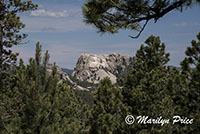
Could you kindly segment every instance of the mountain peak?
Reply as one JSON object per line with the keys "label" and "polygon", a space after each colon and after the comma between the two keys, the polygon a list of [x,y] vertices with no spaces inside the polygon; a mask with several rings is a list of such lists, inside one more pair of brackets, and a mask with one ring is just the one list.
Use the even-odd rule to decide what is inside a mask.
{"label": "mountain peak", "polygon": [[130,57],[127,55],[122,55],[115,53],[111,54],[103,54],[99,55],[95,54],[82,54],[79,58],[75,68],[72,74],[72,76],[76,78],[81,81],[86,81],[92,83],[99,83],[99,81],[105,77],[109,77],[113,83],[116,83],[117,76],[116,75],[125,70],[127,66],[128,66],[130,61]]}

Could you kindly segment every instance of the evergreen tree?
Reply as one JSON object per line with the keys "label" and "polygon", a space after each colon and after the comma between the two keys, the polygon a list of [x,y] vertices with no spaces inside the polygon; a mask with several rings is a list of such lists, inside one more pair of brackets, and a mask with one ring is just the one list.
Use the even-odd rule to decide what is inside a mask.
{"label": "evergreen tree", "polygon": [[88,24],[93,24],[97,29],[98,27],[99,32],[104,32],[115,33],[119,31],[119,29],[127,29],[139,31],[138,35],[134,37],[130,35],[130,37],[135,38],[139,37],[141,33],[144,29],[147,24],[150,20],[154,20],[156,22],[165,15],[170,12],[174,10],[178,10],[181,11],[187,8],[192,6],[197,3],[200,2],[199,0],[87,0],[87,1],[83,7],[83,14],[85,18],[85,22]]}
{"label": "evergreen tree", "polygon": [[[162,116],[163,119],[169,119],[173,117],[179,107],[175,103],[176,96],[178,92],[182,92],[179,85],[182,82],[179,76],[179,72],[176,69],[172,70],[168,67],[166,65],[169,60],[169,53],[165,53],[165,44],[160,41],[159,37],[150,36],[145,42],[147,46],[142,45],[140,49],[136,52],[135,60],[131,68],[128,72],[127,77],[125,80],[123,90],[124,103],[130,107],[130,111],[132,115],[137,116],[148,116],[148,118],[157,118]],[[172,124],[166,124],[163,126],[160,124],[155,125],[151,124],[139,124],[135,123],[129,127],[130,130],[126,129],[136,134],[156,134],[165,133],[172,134],[176,129],[176,127],[179,129],[181,128],[177,126],[174,128]]]}
{"label": "evergreen tree", "polygon": [[68,86],[65,82],[60,81],[57,74],[57,69],[55,65],[51,70],[47,71],[47,67],[49,58],[48,52],[46,52],[42,63],[41,52],[41,46],[38,42],[36,45],[36,52],[35,59],[31,58],[28,65],[24,65],[22,60],[20,60],[20,64],[15,71],[13,81],[10,80],[8,88],[2,91],[5,93],[1,93],[0,96],[2,99],[0,106],[1,117],[0,126],[0,132],[7,134],[15,134],[20,133],[27,134],[31,134],[35,133],[40,134],[80,134],[83,128],[83,122],[81,118],[81,109],[80,102],[76,96],[72,88]]}
{"label": "evergreen tree", "polygon": [[[125,83],[126,84],[122,85],[126,87],[123,90],[123,94],[126,94],[127,103],[129,103],[133,102],[129,100],[129,98],[131,99],[132,97],[130,93],[132,90],[132,88],[136,88],[140,83],[143,78],[145,78],[146,74],[151,72],[154,69],[159,67],[163,67],[164,68],[166,64],[169,60],[169,53],[165,53],[165,44],[163,43],[161,44],[159,37],[151,36],[144,42],[148,45],[147,46],[141,45],[140,49],[137,52],[134,58],[134,60],[132,64],[129,66],[131,66],[127,73],[127,77],[125,79]],[[132,104],[128,104],[130,105]]]}
{"label": "evergreen tree", "polygon": [[192,125],[187,126],[185,133],[192,133],[196,134],[199,133],[200,129],[200,88],[200,32],[197,36],[198,41],[192,40],[191,45],[192,43],[192,46],[187,48],[186,52],[185,53],[187,57],[181,63],[182,70],[182,74],[183,78],[187,81],[188,89],[188,93],[187,95],[185,107],[187,107],[187,111],[184,112],[185,116],[189,116],[190,118],[194,119],[194,121]]}
{"label": "evergreen tree", "polygon": [[8,66],[7,65],[14,63],[15,63],[17,54],[11,53],[13,52],[9,49],[14,45],[17,45],[22,43],[22,39],[26,38],[27,35],[26,34],[22,34],[21,35],[20,30],[26,26],[20,21],[20,16],[19,18],[18,13],[24,12],[29,10],[33,10],[37,8],[37,5],[35,5],[30,1],[32,0],[0,0],[0,73],[2,73],[2,69],[3,70],[7,69]]}
{"label": "evergreen tree", "polygon": [[106,79],[102,80],[99,86],[96,90],[97,90],[95,94],[95,101],[93,105],[92,112],[91,110],[90,125],[91,125],[90,134],[125,134],[125,127],[124,120],[126,116],[126,113],[127,109],[123,103],[122,102],[123,96],[122,98],[121,90],[113,85],[109,79],[110,78],[104,78]]}

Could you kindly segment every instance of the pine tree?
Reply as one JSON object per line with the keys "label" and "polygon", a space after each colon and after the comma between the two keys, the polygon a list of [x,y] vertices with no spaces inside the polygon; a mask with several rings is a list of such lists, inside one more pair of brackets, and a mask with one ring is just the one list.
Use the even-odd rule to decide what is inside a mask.
{"label": "pine tree", "polygon": [[20,20],[20,16],[19,18],[18,13],[24,12],[29,10],[33,10],[37,8],[37,5],[34,5],[31,1],[31,0],[26,1],[24,0],[0,0],[0,73],[2,73],[2,69],[3,70],[7,69],[9,64],[15,63],[17,54],[11,52],[10,48],[14,45],[22,44],[21,40],[27,37],[27,35],[26,34],[22,34],[21,35],[20,30],[24,28],[25,26]]}
{"label": "pine tree", "polygon": [[[163,119],[171,119],[179,108],[175,103],[175,98],[178,92],[182,92],[180,86],[181,80],[179,76],[179,71],[175,70],[177,69],[172,70],[166,65],[169,60],[169,53],[165,53],[165,44],[160,41],[159,37],[151,36],[144,42],[148,45],[146,46],[142,45],[136,54],[134,63],[130,69],[127,74],[127,78],[125,80],[123,90],[124,103],[130,107],[130,111],[132,115],[136,116],[147,116],[150,118],[157,118],[162,116]],[[135,123],[128,128],[136,134],[148,134],[146,133],[153,134],[166,133],[171,134],[177,129],[171,124],[166,124],[162,127],[161,124],[154,125],[150,124],[144,125],[146,124],[139,124]],[[176,127],[179,128],[179,126]]]}
{"label": "pine tree", "polygon": [[133,38],[138,38],[150,20],[154,20],[155,23],[161,18],[167,14],[171,11],[178,10],[182,12],[185,8],[194,6],[196,4],[200,2],[200,0],[87,0],[83,7],[83,14],[85,18],[85,22],[88,24],[91,24],[95,26],[98,30],[98,31],[103,33],[106,32],[112,33],[116,33],[121,29],[128,29],[132,30],[139,31],[138,35],[133,37],[134,36],[129,36]]}
{"label": "pine tree", "polygon": [[37,133],[38,134],[74,134],[81,134],[83,127],[83,122],[81,118],[81,114],[82,108],[81,108],[79,99],[75,95],[74,90],[65,83],[59,80],[57,72],[57,69],[55,65],[51,70],[47,71],[47,67],[49,58],[48,52],[46,52],[42,63],[41,50],[41,46],[38,42],[36,45],[36,50],[35,59],[31,58],[28,65],[24,65],[22,60],[20,60],[20,64],[17,68],[14,73],[14,80],[9,82],[14,84],[10,86],[6,90],[4,94],[0,94],[2,99],[0,107],[1,112],[0,131],[5,134],[9,133],[14,134],[18,133],[29,134]]}
{"label": "pine tree", "polygon": [[132,91],[132,88],[136,88],[140,83],[142,79],[146,77],[146,74],[151,72],[152,70],[157,68],[162,67],[164,68],[166,64],[169,60],[169,53],[165,53],[165,44],[163,43],[161,44],[159,37],[151,36],[144,42],[148,45],[147,46],[141,45],[140,49],[137,52],[134,58],[133,58],[134,60],[129,70],[128,71],[127,76],[125,79],[125,85],[124,83],[125,88],[123,90],[123,94],[126,94],[127,103],[130,105],[129,103],[133,102],[128,99],[133,97],[131,96],[129,96],[131,91]]}
{"label": "pine tree", "polygon": [[200,129],[200,88],[200,32],[197,36],[198,41],[192,40],[191,45],[192,43],[192,46],[187,48],[186,52],[185,53],[187,57],[181,62],[182,72],[182,77],[187,81],[188,89],[188,93],[187,95],[185,107],[187,107],[187,111],[183,112],[185,116],[189,116],[190,118],[194,119],[194,121],[192,125],[186,126],[185,134],[186,133],[192,133],[196,134],[199,133]]}
{"label": "pine tree", "polygon": [[121,134],[126,134],[124,133],[125,127],[124,120],[126,116],[127,109],[123,103],[122,102],[123,96],[122,98],[121,90],[113,85],[109,79],[110,78],[104,78],[106,79],[102,80],[99,86],[96,90],[95,95],[95,101],[92,110],[90,120],[91,129],[90,130],[90,134],[116,134],[120,133]]}

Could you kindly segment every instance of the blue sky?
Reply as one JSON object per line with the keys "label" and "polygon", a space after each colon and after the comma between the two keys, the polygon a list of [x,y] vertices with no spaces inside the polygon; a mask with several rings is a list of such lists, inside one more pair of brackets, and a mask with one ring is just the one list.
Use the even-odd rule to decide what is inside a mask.
{"label": "blue sky", "polygon": [[122,31],[122,30],[118,33],[113,35],[107,34],[100,35],[95,28],[87,25],[83,23],[83,19],[82,15],[81,8],[83,4],[86,0],[33,0],[33,2],[38,4],[39,8],[35,11],[31,11],[21,14],[20,13],[21,19],[26,25],[26,28],[22,31],[28,34],[28,39],[29,43],[24,45],[15,46],[13,50],[20,53],[19,57],[24,59],[25,62],[27,62],[29,58],[34,56],[35,44],[38,40],[42,44],[44,53],[47,49],[50,53],[51,57],[51,62],[56,62],[59,66],[72,69],[75,67],[77,60],[81,54],[85,53],[94,54],[108,54],[116,52],[122,54],[127,54],[134,57],[136,51],[137,51],[142,43],[152,34],[160,37],[161,41],[165,43],[167,52],[171,53],[169,65],[179,66],[180,61],[184,59],[185,55],[184,53],[187,47],[190,46],[191,39],[196,39],[196,35],[200,30],[200,6],[196,6],[190,9],[184,10],[182,13],[178,11],[173,11],[168,14],[162,18],[156,23],[152,21],[149,23],[144,31],[138,39],[132,39],[127,36],[130,35],[136,35],[137,33],[133,31]]}

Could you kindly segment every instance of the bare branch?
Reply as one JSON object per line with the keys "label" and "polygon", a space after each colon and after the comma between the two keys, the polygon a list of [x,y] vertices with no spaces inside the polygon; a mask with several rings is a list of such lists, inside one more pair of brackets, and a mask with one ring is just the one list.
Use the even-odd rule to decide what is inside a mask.
{"label": "bare branch", "polygon": [[144,24],[139,33],[135,36],[132,36],[130,35],[128,36],[134,39],[138,38],[144,30],[144,29],[146,26],[149,20],[146,20],[145,24]]}

